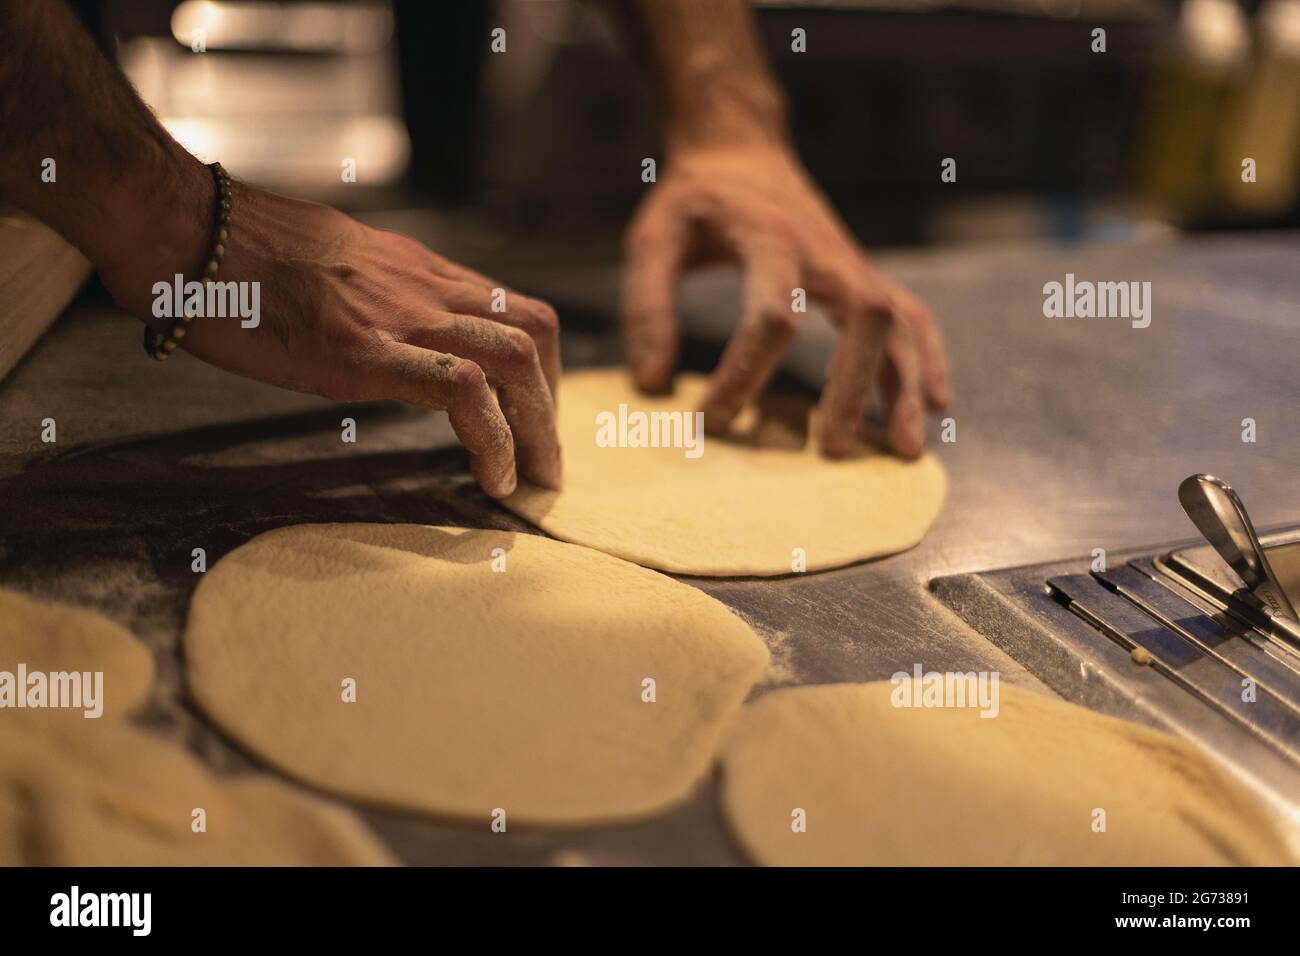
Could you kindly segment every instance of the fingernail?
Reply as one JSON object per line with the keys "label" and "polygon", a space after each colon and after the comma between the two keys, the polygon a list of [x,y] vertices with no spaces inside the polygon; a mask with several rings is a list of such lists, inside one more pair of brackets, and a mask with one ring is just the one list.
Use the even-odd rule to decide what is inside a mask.
{"label": "fingernail", "polygon": [[650,394],[663,394],[670,390],[672,382],[671,369],[663,368],[658,362],[648,361],[633,369],[633,377],[639,389]]}
{"label": "fingernail", "polygon": [[931,395],[932,403],[940,409],[945,408],[951,400],[951,385],[946,379],[935,385],[931,390]]}
{"label": "fingernail", "polygon": [[473,469],[477,481],[486,494],[498,499],[507,497],[515,491],[517,486],[517,475],[515,469],[511,468],[508,472],[500,476],[485,474],[481,466]]}
{"label": "fingernail", "polygon": [[704,404],[701,410],[704,415],[704,427],[706,432],[713,433],[725,431],[736,414],[726,406],[716,403]]}
{"label": "fingernail", "polygon": [[925,444],[924,418],[920,409],[915,403],[909,403],[909,407],[906,417],[905,433],[915,448],[919,451]]}

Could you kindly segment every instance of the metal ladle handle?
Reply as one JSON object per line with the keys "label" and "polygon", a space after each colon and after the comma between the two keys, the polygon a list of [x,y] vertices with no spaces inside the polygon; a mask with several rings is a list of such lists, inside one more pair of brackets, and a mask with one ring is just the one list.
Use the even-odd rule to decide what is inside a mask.
{"label": "metal ladle handle", "polygon": [[1216,551],[1242,580],[1248,589],[1276,613],[1295,620],[1296,612],[1274,575],[1251,521],[1239,497],[1229,484],[1211,475],[1199,474],[1185,479],[1178,488],[1179,500],[1192,521]]}

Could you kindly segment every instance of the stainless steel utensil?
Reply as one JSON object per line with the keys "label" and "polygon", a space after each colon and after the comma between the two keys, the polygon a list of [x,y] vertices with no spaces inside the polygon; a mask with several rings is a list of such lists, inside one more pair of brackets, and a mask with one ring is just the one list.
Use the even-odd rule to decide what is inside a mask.
{"label": "stainless steel utensil", "polygon": [[1189,476],[1179,485],[1178,497],[1189,517],[1222,558],[1244,582],[1246,589],[1274,613],[1296,621],[1296,612],[1274,575],[1251,521],[1238,495],[1227,482],[1207,474]]}

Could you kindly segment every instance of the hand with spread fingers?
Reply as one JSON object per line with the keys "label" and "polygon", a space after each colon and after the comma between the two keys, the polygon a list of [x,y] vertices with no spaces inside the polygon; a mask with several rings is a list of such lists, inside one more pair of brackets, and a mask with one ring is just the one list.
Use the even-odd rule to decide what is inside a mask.
{"label": "hand with spread fingers", "polygon": [[643,389],[659,392],[670,385],[677,355],[676,287],[682,272],[709,262],[734,261],[742,272],[742,314],[712,378],[703,409],[707,430],[720,431],[767,386],[797,331],[796,289],[824,305],[838,330],[820,403],[820,447],[828,456],[849,453],[875,391],[879,390],[889,448],[903,457],[917,457],[925,444],[925,411],[946,407],[950,389],[946,356],[934,318],[917,298],[879,273],[813,183],[787,141],[784,100],[765,66],[749,9],[741,0],[697,4],[684,0],[642,0],[638,24],[659,70],[667,105],[667,167],[645,197],[626,233],[622,310],[632,375]]}
{"label": "hand with spread fingers", "polygon": [[878,384],[890,448],[906,458],[919,455],[925,442],[924,411],[944,408],[950,396],[947,363],[937,327],[928,310],[910,293],[887,279],[873,266],[788,151],[774,148],[735,150],[705,148],[678,155],[662,180],[647,196],[627,232],[623,311],[631,365],[636,382],[646,390],[661,391],[670,384],[679,342],[673,294],[682,271],[718,260],[734,261],[743,272],[741,319],[714,372],[703,409],[708,430],[721,431],[765,387],[795,336],[799,314],[795,309],[796,289],[823,303],[839,331],[820,404],[821,448],[830,456],[846,454]]}

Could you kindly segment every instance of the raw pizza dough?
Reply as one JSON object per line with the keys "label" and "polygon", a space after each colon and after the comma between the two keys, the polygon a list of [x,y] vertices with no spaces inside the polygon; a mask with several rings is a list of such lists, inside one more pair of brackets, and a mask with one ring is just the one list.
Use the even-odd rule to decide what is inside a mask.
{"label": "raw pizza dough", "polygon": [[739,415],[730,437],[705,436],[702,455],[689,459],[682,448],[601,447],[596,444],[597,415],[627,405],[629,412],[695,412],[703,398],[707,379],[694,374],[679,374],[673,395],[651,397],[638,392],[621,369],[595,369],[566,375],[561,383],[557,422],[565,460],[564,487],[559,493],[523,483],[503,504],[552,535],[654,568],[684,574],[766,576],[792,573],[795,548],[803,551],[810,572],[909,549],[920,541],[940,510],[947,486],[943,469],[931,454],[910,462],[863,447],[856,457],[834,461],[819,455],[809,437],[812,406],[801,400],[773,397]]}
{"label": "raw pizza dough", "polygon": [[[341,524],[292,526],[263,534],[221,559],[204,577],[193,599],[184,640],[188,680],[194,698],[217,723],[256,754],[302,780],[356,799],[411,810],[450,815],[485,824],[501,809],[508,823],[576,824],[644,816],[685,799],[710,766],[719,738],[768,661],[768,651],[746,624],[701,591],[607,555],[529,534],[406,525]],[[344,681],[355,681],[355,702],[345,701]],[[654,681],[654,702],[644,702],[647,678]]]}
{"label": "raw pizza dough", "polygon": [[[94,612],[36,601],[14,592],[0,590],[0,670],[15,674],[21,662],[29,672],[102,672],[103,716],[87,719],[82,709],[0,708],[0,866],[217,865],[379,865],[393,862],[391,855],[351,812],[297,792],[273,779],[248,775],[217,779],[184,749],[126,725],[124,718],[148,701],[154,673],[152,654],[127,631]],[[191,830],[194,808],[206,810],[206,833]]]}
{"label": "raw pizza dough", "polygon": [[25,663],[28,673],[102,672],[103,715],[87,720],[82,709],[31,708],[0,708],[0,726],[20,720],[43,721],[69,719],[88,722],[122,716],[139,707],[147,698],[153,681],[154,665],[151,653],[126,630],[99,614],[77,608],[40,602],[13,591],[0,590],[0,671],[17,676],[19,665]]}
{"label": "raw pizza dough", "polygon": [[[32,736],[0,728],[0,865],[87,866],[238,866],[389,865],[395,860],[352,812],[299,792],[269,777],[248,775],[216,778],[184,749],[116,721],[87,721],[88,728],[62,723]],[[192,831],[193,809],[204,809],[206,831]]]}
{"label": "raw pizza dough", "polygon": [[[972,708],[897,708],[891,704],[891,682],[797,687],[770,692],[744,710],[723,752],[723,807],[733,830],[754,860],[769,865],[1132,865],[1294,864],[1261,804],[1190,745],[1170,735],[1003,684],[997,717],[983,718]],[[806,811],[806,832],[792,830],[794,808]],[[1105,832],[1093,832],[1094,808],[1105,810]]]}

